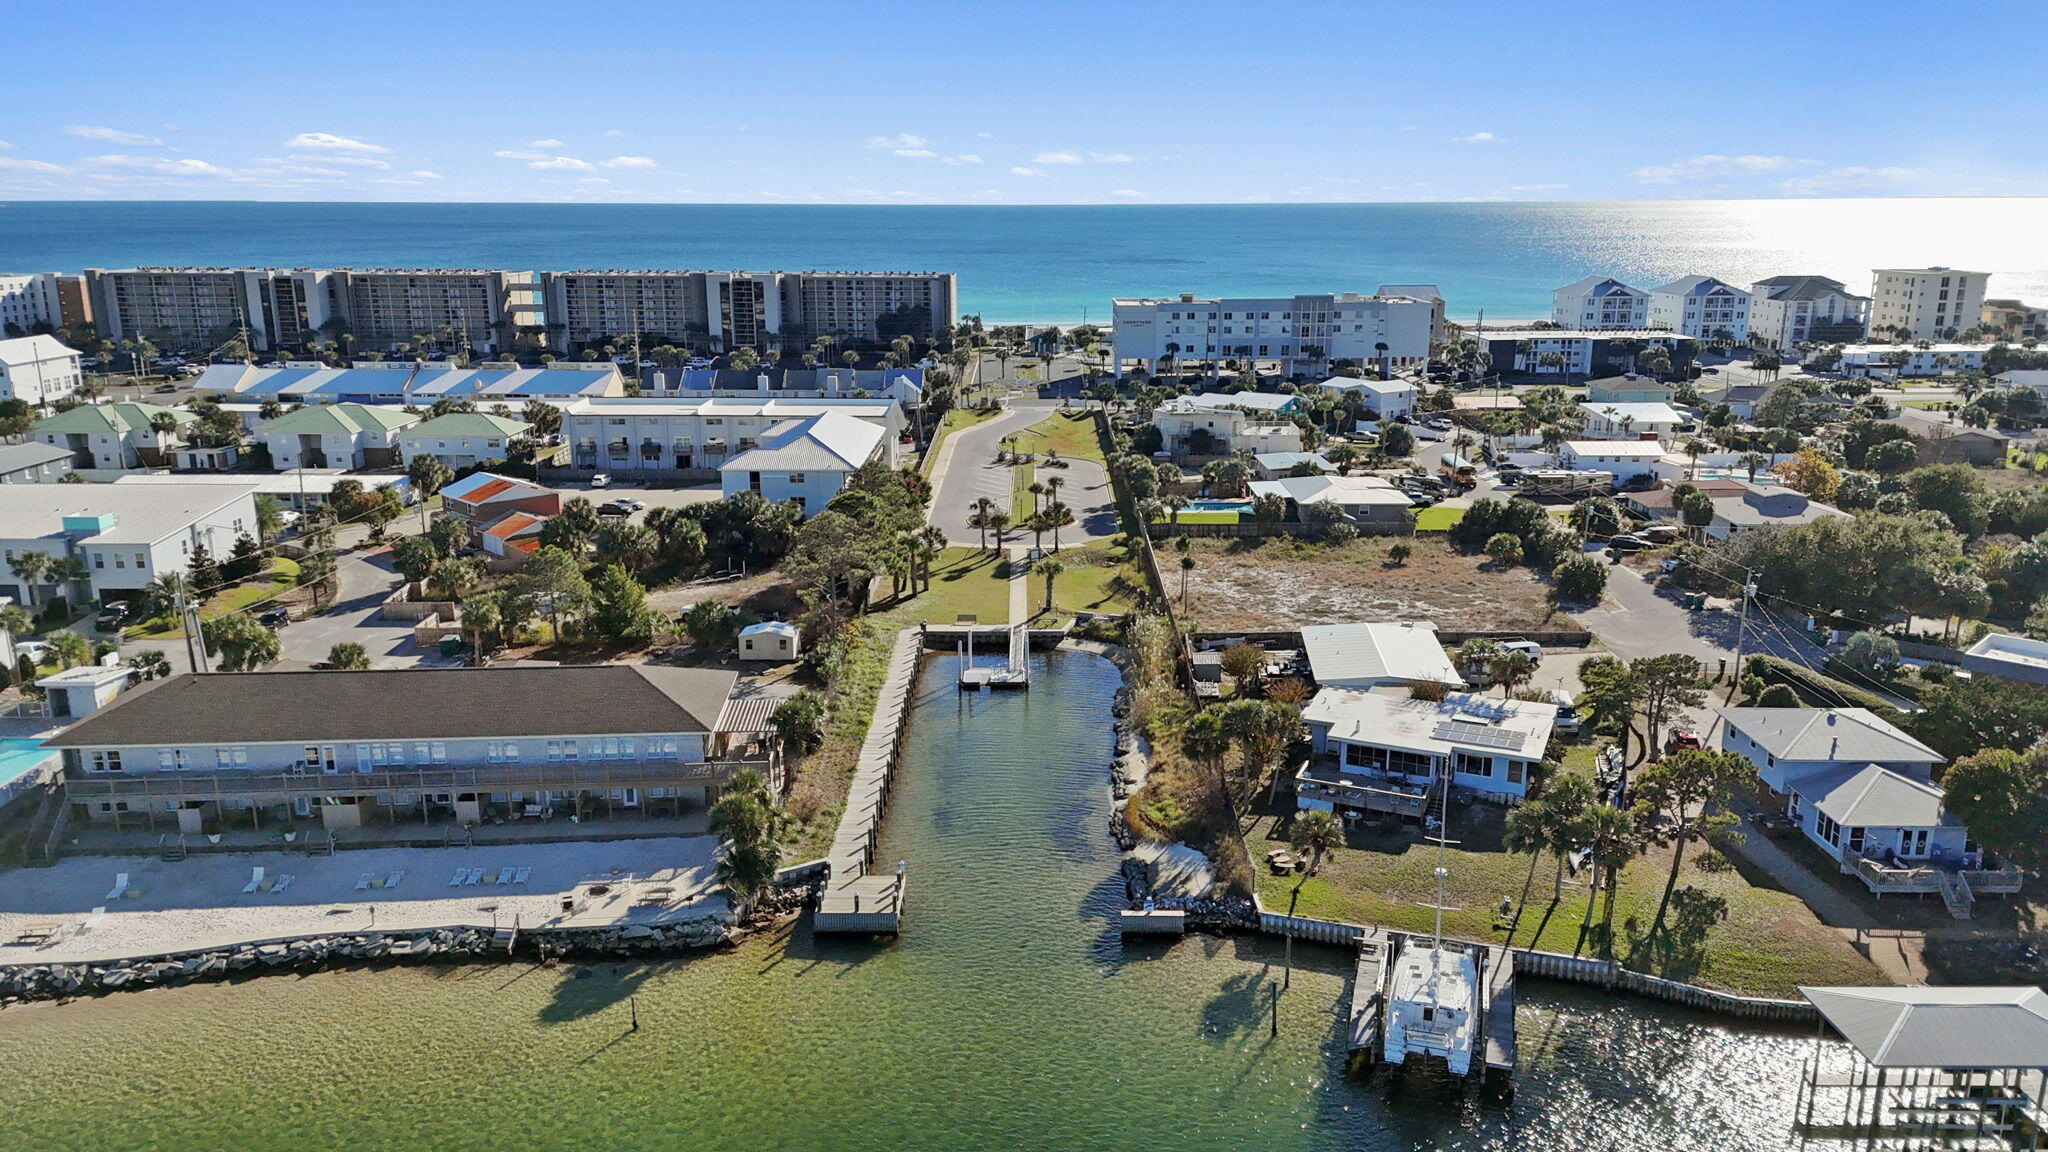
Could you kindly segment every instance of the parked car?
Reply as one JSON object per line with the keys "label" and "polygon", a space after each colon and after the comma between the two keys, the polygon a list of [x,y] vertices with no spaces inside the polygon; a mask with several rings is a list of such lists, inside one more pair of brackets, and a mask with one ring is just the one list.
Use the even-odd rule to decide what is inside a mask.
{"label": "parked car", "polygon": [[273,630],[280,630],[290,623],[290,615],[288,610],[283,608],[276,608],[264,612],[258,616],[259,623]]}
{"label": "parked car", "polygon": [[152,392],[158,394],[175,392],[177,389],[177,385],[170,383],[165,383],[152,388]]}
{"label": "parked car", "polygon": [[1686,749],[1703,749],[1703,742],[1698,734],[1689,730],[1672,729],[1668,737],[1665,748],[1667,754]]}
{"label": "parked car", "polygon": [[1683,529],[1674,525],[1653,525],[1638,530],[1635,535],[1656,544],[1667,544],[1679,542],[1684,536]]}
{"label": "parked car", "polygon": [[610,486],[612,479],[609,474],[600,472],[595,474],[591,477],[590,484],[592,488],[606,488]]}
{"label": "parked car", "polygon": [[17,640],[14,645],[17,656],[26,655],[39,665],[45,663],[49,659],[50,647],[45,641],[29,639],[31,640]]}
{"label": "parked car", "polygon": [[1557,706],[1557,712],[1553,727],[1556,732],[1563,735],[1577,735],[1582,729],[1582,720],[1576,710],[1575,700],[1571,694],[1561,689],[1551,689],[1545,695],[1545,700]]}
{"label": "parked car", "polygon": [[1542,647],[1535,642],[1522,639],[1513,640],[1501,641],[1499,645],[1504,652],[1520,652],[1530,656],[1532,660],[1540,662],[1542,658]]}
{"label": "parked car", "polygon": [[647,508],[645,502],[637,499],[622,497],[605,502],[596,509],[599,516],[625,517]]}
{"label": "parked car", "polygon": [[1630,534],[1612,537],[1608,542],[1610,550],[1618,552],[1629,552],[1647,549],[1655,546],[1652,542],[1637,535]]}
{"label": "parked car", "polygon": [[116,631],[125,626],[131,611],[129,603],[116,601],[104,605],[99,614],[95,617],[94,624],[96,628],[104,632]]}

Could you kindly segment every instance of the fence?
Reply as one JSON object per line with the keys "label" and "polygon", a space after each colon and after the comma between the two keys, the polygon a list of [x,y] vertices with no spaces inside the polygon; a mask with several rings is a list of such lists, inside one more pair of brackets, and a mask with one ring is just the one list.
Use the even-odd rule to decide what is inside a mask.
{"label": "fence", "polygon": [[[1309,537],[1316,530],[1299,522],[1241,520],[1233,524],[1211,523],[1176,523],[1170,520],[1150,523],[1149,533],[1163,537],[1183,536],[1217,538],[1276,537],[1282,536]],[[1381,521],[1348,519],[1344,521],[1361,536],[1411,536],[1415,531],[1412,521]]]}

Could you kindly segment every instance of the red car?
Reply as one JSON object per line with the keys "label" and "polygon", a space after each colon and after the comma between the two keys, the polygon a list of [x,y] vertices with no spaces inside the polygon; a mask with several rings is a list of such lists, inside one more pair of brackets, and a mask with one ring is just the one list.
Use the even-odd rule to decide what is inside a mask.
{"label": "red car", "polygon": [[1672,753],[1684,749],[1703,749],[1703,743],[1698,734],[1689,731],[1673,729],[1670,733],[1666,746],[1666,753]]}

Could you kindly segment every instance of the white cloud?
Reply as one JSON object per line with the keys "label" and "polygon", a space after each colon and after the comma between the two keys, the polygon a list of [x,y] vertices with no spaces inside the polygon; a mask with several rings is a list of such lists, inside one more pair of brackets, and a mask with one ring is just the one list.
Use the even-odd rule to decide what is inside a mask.
{"label": "white cloud", "polygon": [[496,150],[492,155],[497,158],[516,160],[544,160],[548,158],[547,154],[521,149]]}
{"label": "white cloud", "polygon": [[1021,177],[1037,177],[1045,175],[1042,170],[1024,166],[1014,166],[1009,169],[1010,174]]}
{"label": "white cloud", "polygon": [[389,153],[390,149],[360,140],[328,133],[310,132],[298,134],[287,141],[285,147],[296,150],[305,150],[383,154]]}
{"label": "white cloud", "polygon": [[85,163],[94,167],[135,169],[166,175],[183,176],[233,177],[235,172],[196,158],[161,158],[113,154],[86,158]]}
{"label": "white cloud", "polygon": [[926,138],[907,133],[900,133],[893,137],[879,136],[869,137],[865,146],[870,149],[927,149],[933,142]]}
{"label": "white cloud", "polygon": [[564,142],[558,139],[546,138],[529,142],[528,147],[540,149],[554,149],[564,147]]}
{"label": "white cloud", "polygon": [[1508,191],[1515,192],[1550,191],[1563,189],[1568,186],[1561,183],[1542,183],[1536,184],[1510,185]]}
{"label": "white cloud", "polygon": [[387,170],[392,166],[388,161],[374,157],[342,154],[330,154],[319,157],[321,163]]}
{"label": "white cloud", "polygon": [[1150,194],[1142,191],[1130,189],[1117,189],[1108,193],[1113,197],[1125,199],[1150,199]]}
{"label": "white cloud", "polygon": [[1780,188],[1788,194],[1801,195],[1895,187],[1924,175],[1926,170],[1899,166],[1872,167],[1867,166],[1840,166],[1781,181]]}
{"label": "white cloud", "polygon": [[1419,130],[1419,125],[1402,125],[1399,130],[1406,132],[1410,132]]}
{"label": "white cloud", "polygon": [[947,163],[964,164],[980,164],[984,162],[983,157],[977,154],[964,153],[957,156],[945,158]]}
{"label": "white cloud", "polygon": [[1452,142],[1475,143],[1490,143],[1499,142],[1499,138],[1494,133],[1486,131],[1478,131],[1467,136],[1451,138]]}
{"label": "white cloud", "polygon": [[530,161],[527,167],[538,170],[585,171],[595,171],[594,166],[588,162],[577,158],[556,156],[554,157]]}
{"label": "white cloud", "polygon": [[1121,152],[1108,153],[1091,152],[1088,157],[1096,163],[1132,163],[1134,158],[1129,155]]}
{"label": "white cloud", "polygon": [[1758,176],[1808,162],[1789,157],[1751,154],[1739,155],[1702,154],[1680,159],[1666,165],[1638,168],[1633,174],[1637,181],[1648,184],[1667,184],[1690,180]]}
{"label": "white cloud", "polygon": [[623,130],[612,128],[604,131],[602,135],[606,137],[619,137],[626,134]]}
{"label": "white cloud", "polygon": [[659,166],[653,159],[646,157],[621,155],[602,162],[605,167],[615,169],[651,169]]}
{"label": "white cloud", "polygon": [[8,149],[13,147],[12,143],[4,140],[0,140],[0,149]]}
{"label": "white cloud", "polygon": [[1039,152],[1034,158],[1034,163],[1053,165],[1077,165],[1083,163],[1083,158],[1077,153],[1071,151]]}
{"label": "white cloud", "polygon": [[921,159],[938,159],[939,153],[927,148],[899,148],[892,150],[892,154],[899,157]]}
{"label": "white cloud", "polygon": [[0,171],[32,172],[46,174],[66,174],[70,169],[45,161],[0,157]]}
{"label": "white cloud", "polygon": [[992,139],[993,137],[991,133],[984,131],[976,132],[976,137],[984,139]]}
{"label": "white cloud", "polygon": [[408,176],[423,180],[439,180],[444,178],[439,174],[429,170],[413,170],[407,173]]}
{"label": "white cloud", "polygon": [[64,133],[85,139],[115,145],[135,147],[158,146],[162,143],[160,139],[136,133],[127,132],[104,126],[93,126],[71,125],[59,129]]}

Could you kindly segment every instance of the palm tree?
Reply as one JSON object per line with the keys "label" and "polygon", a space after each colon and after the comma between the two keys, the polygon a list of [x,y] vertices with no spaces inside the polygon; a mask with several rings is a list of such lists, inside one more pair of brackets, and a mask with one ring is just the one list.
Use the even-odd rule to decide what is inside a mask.
{"label": "palm tree", "polygon": [[1171,525],[1177,526],[1179,512],[1191,502],[1185,496],[1178,493],[1168,493],[1161,501],[1168,510]]}
{"label": "palm tree", "polygon": [[47,578],[64,590],[67,598],[80,586],[90,581],[91,571],[83,557],[67,555],[52,559],[48,569]]}
{"label": "palm tree", "polygon": [[29,607],[35,607],[36,585],[41,584],[49,573],[53,560],[49,553],[38,550],[26,550],[9,562],[13,574],[22,581]]}
{"label": "palm tree", "polygon": [[1316,874],[1325,855],[1345,845],[1343,825],[1331,811],[1312,810],[1296,816],[1289,833],[1290,843],[1297,852],[1308,852],[1310,861],[1309,866],[1294,888],[1297,894],[1308,877]]}
{"label": "palm tree", "polygon": [[1745,468],[1749,482],[1754,483],[1759,470],[1768,464],[1768,458],[1757,451],[1752,450],[1742,453],[1737,462]]}
{"label": "palm tree", "polygon": [[1180,584],[1181,613],[1185,616],[1188,610],[1188,584],[1189,576],[1196,566],[1196,562],[1193,556],[1184,552],[1180,558],[1181,579]]}
{"label": "palm tree", "polygon": [[1076,521],[1070,508],[1062,502],[1055,501],[1047,506],[1040,516],[1053,533],[1053,543],[1054,551],[1059,551],[1061,547],[1059,532],[1060,528],[1071,525]]}
{"label": "palm tree", "polygon": [[973,506],[974,512],[971,518],[971,523],[978,528],[980,535],[978,550],[986,551],[988,542],[987,533],[995,507],[995,501],[986,497],[976,498]]}
{"label": "palm tree", "polygon": [[1503,653],[1492,661],[1492,675],[1502,685],[1504,698],[1512,697],[1514,688],[1529,681],[1536,671],[1536,661],[1529,653],[1521,651],[1509,651]]}
{"label": "palm tree", "polygon": [[66,669],[90,663],[93,658],[93,643],[81,633],[68,628],[51,632],[45,638],[61,667]]}
{"label": "palm tree", "polygon": [[1046,483],[1034,481],[1026,488],[1032,499],[1032,512],[1034,516],[1038,513],[1040,506],[1040,498],[1050,491]]}
{"label": "palm tree", "polygon": [[1045,591],[1044,610],[1050,612],[1053,607],[1056,578],[1065,570],[1065,565],[1056,558],[1048,556],[1040,559],[1032,567],[1032,572],[1043,577],[1045,582]]}
{"label": "palm tree", "polygon": [[1642,840],[1630,813],[1606,804],[1594,806],[1585,814],[1583,827],[1584,847],[1590,850],[1591,877],[1588,903],[1581,939],[1592,932],[1593,903],[1604,883],[1607,888],[1604,919],[1606,927],[1602,933],[1603,949],[1611,954],[1611,924],[1613,905],[1621,871],[1641,850]]}
{"label": "palm tree", "polygon": [[1004,544],[1004,535],[1011,522],[1011,517],[1007,513],[996,511],[989,514],[987,518],[989,526],[994,533],[996,550],[1000,551]]}

